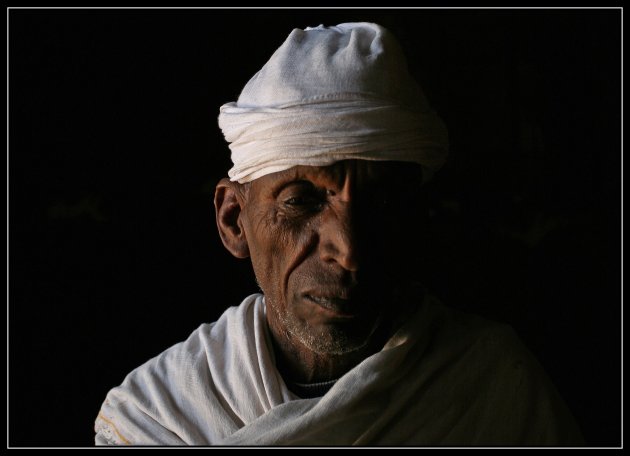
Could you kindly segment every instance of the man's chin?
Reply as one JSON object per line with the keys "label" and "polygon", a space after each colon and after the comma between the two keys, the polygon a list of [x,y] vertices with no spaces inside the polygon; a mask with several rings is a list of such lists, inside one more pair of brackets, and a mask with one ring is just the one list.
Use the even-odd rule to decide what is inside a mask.
{"label": "man's chin", "polygon": [[380,324],[380,318],[369,321],[360,321],[362,318],[332,318],[327,321],[314,324],[310,323],[303,324],[298,327],[288,328],[293,337],[297,338],[300,342],[313,352],[324,355],[344,355],[353,353],[361,350],[370,345]]}

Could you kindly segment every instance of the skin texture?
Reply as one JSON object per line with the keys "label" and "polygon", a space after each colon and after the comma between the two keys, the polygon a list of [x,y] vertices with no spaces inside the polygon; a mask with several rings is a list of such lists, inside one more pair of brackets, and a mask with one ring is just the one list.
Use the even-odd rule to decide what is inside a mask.
{"label": "skin texture", "polygon": [[224,179],[219,182],[214,196],[219,233],[226,248],[237,258],[250,258],[259,285],[265,295],[268,321],[279,370],[286,380],[303,383],[325,381],[338,378],[367,357],[378,351],[413,309],[409,302],[399,297],[413,270],[414,247],[421,236],[423,221],[418,218],[421,171],[419,166],[407,163],[348,160],[325,167],[298,166],[285,171],[270,174],[243,185]]}

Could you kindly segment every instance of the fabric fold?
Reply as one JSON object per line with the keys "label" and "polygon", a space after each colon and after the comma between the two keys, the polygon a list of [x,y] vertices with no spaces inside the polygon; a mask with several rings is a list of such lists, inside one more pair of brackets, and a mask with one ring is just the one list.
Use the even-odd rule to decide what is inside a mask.
{"label": "fabric fold", "polygon": [[367,358],[339,379],[326,394],[319,398],[301,399],[289,390],[275,366],[266,326],[263,295],[252,295],[238,307],[228,309],[216,323],[199,327],[185,342],[176,345],[129,374],[122,385],[110,391],[96,420],[96,444],[171,445],[489,445],[577,445],[582,442],[575,422],[542,369],[507,326],[450,310],[429,296],[415,315],[395,333],[382,350]]}
{"label": "fabric fold", "polygon": [[231,150],[233,166],[228,173],[232,180],[242,183],[296,166],[326,166],[342,160],[356,159],[365,160],[414,162],[422,165],[425,182],[444,164],[448,149],[447,131],[442,121],[430,107],[421,88],[408,72],[406,60],[398,42],[388,30],[374,23],[346,23],[331,27],[319,27],[294,30],[260,70],[246,84],[236,102],[225,103],[220,109],[218,123]]}
{"label": "fabric fold", "polygon": [[221,106],[219,122],[232,151],[233,168],[228,173],[231,179],[242,183],[250,181],[269,173],[281,171],[297,165],[316,166],[326,166],[342,160],[351,159],[414,162],[423,166],[424,175],[427,180],[434,171],[443,165],[446,156],[447,132],[439,118],[431,111],[415,112],[381,100],[352,98],[348,100],[294,104],[286,107],[268,108],[241,108],[235,102]]}

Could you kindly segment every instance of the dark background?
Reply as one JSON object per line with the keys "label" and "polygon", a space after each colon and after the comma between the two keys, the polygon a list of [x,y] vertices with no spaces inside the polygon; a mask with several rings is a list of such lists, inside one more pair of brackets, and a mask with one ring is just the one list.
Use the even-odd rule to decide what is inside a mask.
{"label": "dark background", "polygon": [[621,437],[621,285],[620,10],[318,10],[11,10],[9,17],[9,445],[92,446],[93,422],[108,389],[120,383],[129,371],[190,334],[200,323],[212,321],[225,309],[256,290],[248,264],[231,258],[218,241],[211,201],[214,185],[229,167],[229,152],[216,123],[219,105],[236,99],[245,82],[260,68],[293,28],[362,20],[381,23],[396,33],[407,53],[411,70],[450,129],[451,159],[431,187],[435,257],[425,281],[446,304],[510,323],[545,367],[578,420],[589,445],[619,445]]}

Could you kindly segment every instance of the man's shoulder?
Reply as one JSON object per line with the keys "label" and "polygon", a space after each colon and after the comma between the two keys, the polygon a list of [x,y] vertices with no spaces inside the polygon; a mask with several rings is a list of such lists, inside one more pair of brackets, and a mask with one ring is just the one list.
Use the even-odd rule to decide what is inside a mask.
{"label": "man's shoulder", "polygon": [[431,317],[430,330],[432,342],[429,346],[443,353],[449,353],[453,356],[463,356],[475,358],[480,368],[485,364],[494,365],[498,363],[513,362],[517,363],[525,359],[529,360],[531,356],[521,341],[513,327],[508,324],[490,319],[477,314],[445,306],[435,299],[429,301]]}
{"label": "man's shoulder", "polygon": [[260,295],[253,295],[246,298],[240,305],[227,308],[216,321],[209,323],[203,323],[190,334],[187,339],[171,346],[133,370],[126,376],[122,384],[118,389],[129,391],[132,395],[140,397],[158,390],[165,393],[183,382],[191,386],[197,386],[201,387],[208,382],[213,370],[221,369],[221,362],[226,360],[225,351],[229,336],[236,330],[238,325],[248,325],[252,316],[248,317],[247,313],[252,313],[259,300]]}
{"label": "man's shoulder", "polygon": [[203,324],[193,331],[187,339],[170,347],[135,369],[126,376],[122,384],[109,391],[96,423],[97,442],[104,443],[131,442],[149,444],[161,443],[180,444],[183,437],[185,441],[207,441],[212,430],[200,431],[195,423],[210,410],[216,412],[221,407],[213,397],[213,391],[221,387],[222,377],[233,361],[230,350],[234,348],[227,339],[233,338],[233,332],[242,334],[255,318],[259,318],[261,295],[251,295],[238,306],[228,308],[216,322]]}
{"label": "man's shoulder", "polygon": [[458,387],[479,397],[485,397],[489,402],[491,396],[500,400],[514,400],[518,397],[524,399],[528,397],[540,402],[548,401],[558,403],[557,392],[540,363],[526,346],[512,326],[468,312],[442,306],[434,323],[434,328],[427,358],[434,362],[434,367],[458,384],[464,378],[466,382]]}
{"label": "man's shoulder", "polygon": [[255,294],[246,298],[237,306],[228,307],[216,321],[208,323],[203,323],[199,326],[184,340],[168,348],[135,370],[144,369],[174,372],[174,367],[186,368],[193,364],[198,367],[200,363],[207,362],[210,353],[216,355],[224,350],[226,340],[236,325],[248,325],[255,317],[248,315],[254,312],[256,306],[260,304],[261,295]]}
{"label": "man's shoulder", "polygon": [[521,442],[528,444],[558,444],[581,441],[580,433],[561,398],[541,366],[510,325],[492,320],[472,313],[451,308],[435,302],[427,313],[431,315],[428,334],[424,350],[419,355],[412,381],[418,381],[423,387],[418,389],[418,403],[425,407],[433,407],[433,411],[445,407],[445,416],[451,413],[461,418],[451,426],[453,431],[449,437],[453,442],[476,442],[481,445],[490,442],[497,444]]}

